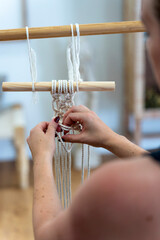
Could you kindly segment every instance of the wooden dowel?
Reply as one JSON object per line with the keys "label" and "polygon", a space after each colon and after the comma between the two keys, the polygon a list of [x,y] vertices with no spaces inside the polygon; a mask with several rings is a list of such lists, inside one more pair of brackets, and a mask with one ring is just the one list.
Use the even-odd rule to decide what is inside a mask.
{"label": "wooden dowel", "polygon": [[[112,34],[125,33],[144,32],[145,28],[141,21],[125,21],[121,22],[106,23],[88,24],[81,24],[79,25],[80,29],[80,32],[81,36],[92,35]],[[50,38],[63,37],[67,37],[71,36],[71,28],[69,24],[65,26],[41,27],[37,28],[29,28],[29,35],[30,39]],[[26,31],[26,28],[16,29],[0,30],[0,41],[22,40],[26,40]],[[76,29],[74,25],[74,33],[76,36]]]}
{"label": "wooden dowel", "polygon": [[[115,82],[108,82],[106,81],[102,82],[96,81],[98,82],[89,82],[85,81],[83,82],[79,82],[78,87],[79,85],[79,91],[114,91],[115,89]],[[3,82],[2,85],[2,89],[3,91],[12,92],[19,92],[23,91],[25,92],[32,91],[32,82]],[[52,82],[38,82],[36,83],[35,84],[35,90],[38,91],[51,91],[52,87]],[[76,90],[76,84],[74,81],[74,90]],[[58,92],[58,82],[57,85],[57,89],[56,89]],[[69,83],[68,85],[68,90],[69,88]]]}

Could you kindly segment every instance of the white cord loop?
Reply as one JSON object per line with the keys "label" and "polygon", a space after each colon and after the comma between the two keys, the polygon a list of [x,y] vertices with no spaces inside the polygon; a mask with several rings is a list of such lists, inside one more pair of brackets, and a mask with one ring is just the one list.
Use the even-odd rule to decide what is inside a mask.
{"label": "white cord loop", "polygon": [[[71,23],[71,35],[72,33],[71,41],[67,49],[67,58],[68,76],[69,80],[58,80],[58,87],[56,80],[52,80],[52,87],[51,91],[52,99],[52,107],[55,115],[60,117],[59,125],[63,132],[56,132],[57,136],[57,143],[58,149],[57,147],[58,154],[56,154],[55,163],[55,168],[57,172],[56,178],[58,191],[60,198],[62,199],[62,188],[63,190],[63,203],[64,207],[68,207],[69,203],[71,200],[71,157],[72,143],[64,143],[63,140],[64,131],[68,131],[73,135],[75,130],[81,132],[82,128],[81,124],[77,123],[72,126],[66,126],[62,124],[63,117],[66,112],[74,105],[74,101],[75,91],[78,92],[79,90],[78,83],[82,80],[80,76],[80,70],[79,72],[80,64],[80,34],[79,25],[75,24],[77,35],[75,38],[74,33],[74,29]],[[84,145],[82,145],[82,183],[84,180]],[[88,150],[88,177],[90,173],[89,158],[89,147]],[[62,183],[61,180],[61,175],[60,166],[62,170]],[[76,83],[76,88],[74,88],[74,83]],[[67,159],[68,158],[69,162],[67,165]],[[61,147],[61,154],[60,151],[60,145]]]}
{"label": "white cord loop", "polygon": [[52,97],[55,93],[56,94],[57,80],[52,80],[52,92],[51,90]]}
{"label": "white cord loop", "polygon": [[[27,25],[26,28],[26,32],[28,47],[28,53],[29,57],[30,69],[32,81],[32,92],[35,92],[35,84],[37,80],[37,70],[36,59],[36,55],[35,51],[31,48],[29,37],[29,30]],[[38,99],[38,97],[37,93],[33,95],[33,102],[36,103]]]}

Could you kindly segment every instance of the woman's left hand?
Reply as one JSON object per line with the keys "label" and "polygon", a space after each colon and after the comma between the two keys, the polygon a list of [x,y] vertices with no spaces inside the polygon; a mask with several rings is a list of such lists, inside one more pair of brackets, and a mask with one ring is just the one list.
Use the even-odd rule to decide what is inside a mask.
{"label": "woman's left hand", "polygon": [[41,157],[40,156],[45,158],[48,157],[52,160],[55,150],[55,133],[58,126],[59,117],[58,119],[58,117],[54,119],[49,123],[50,122],[42,122],[40,123],[35,127],[31,130],[30,135],[27,139],[27,142],[30,148],[32,155],[33,159],[37,158]]}

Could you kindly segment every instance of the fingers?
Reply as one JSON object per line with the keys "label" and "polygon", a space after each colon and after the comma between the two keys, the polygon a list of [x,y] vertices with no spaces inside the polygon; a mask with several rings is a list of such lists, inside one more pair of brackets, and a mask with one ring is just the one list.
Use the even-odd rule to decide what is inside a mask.
{"label": "fingers", "polygon": [[[53,120],[49,123],[50,122],[42,122],[37,125],[30,131],[30,135],[27,139],[27,142],[29,142],[30,136],[33,136],[33,134],[42,133],[42,132],[46,134],[50,135],[50,134],[55,136],[55,132],[57,128],[58,129],[59,128],[58,124],[59,120],[59,117],[54,118],[56,119],[51,119]],[[58,130],[61,131],[61,128]]]}
{"label": "fingers", "polygon": [[49,123],[50,122],[43,122],[39,123],[34,129],[33,127],[33,130],[39,128],[43,131],[45,132],[47,130]]}
{"label": "fingers", "polygon": [[53,120],[49,123],[47,133],[48,135],[52,135],[55,136],[55,133],[58,126],[59,118],[59,117],[54,118],[56,119],[51,119]]}
{"label": "fingers", "polygon": [[27,139],[27,143],[29,141],[30,137],[34,135],[36,133],[40,133],[41,132],[46,133],[46,132],[48,128],[49,122],[42,122],[40,123],[33,128],[30,132],[30,134],[28,138]]}
{"label": "fingers", "polygon": [[81,123],[83,126],[84,113],[80,112],[78,113],[70,113],[66,118],[64,122],[64,125],[68,126],[72,126],[73,125],[77,122]]}
{"label": "fingers", "polygon": [[82,105],[78,106],[74,106],[67,111],[64,115],[63,120],[63,124],[65,121],[65,120],[70,113],[81,112],[86,112],[90,111],[88,108]]}
{"label": "fingers", "polygon": [[71,134],[65,135],[61,138],[65,141],[64,142],[79,143],[84,143],[85,141],[84,142],[84,137],[82,133],[78,134]]}

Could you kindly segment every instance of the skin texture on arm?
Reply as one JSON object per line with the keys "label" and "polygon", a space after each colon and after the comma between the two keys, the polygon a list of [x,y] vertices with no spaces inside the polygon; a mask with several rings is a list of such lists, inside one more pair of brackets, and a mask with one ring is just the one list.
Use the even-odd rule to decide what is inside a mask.
{"label": "skin texture on arm", "polygon": [[77,122],[81,123],[82,127],[82,131],[78,134],[72,135],[68,135],[68,134],[63,137],[64,141],[68,142],[83,143],[94,146],[95,147],[102,147],[110,151],[117,156],[121,158],[125,158],[137,156],[147,153],[145,150],[134,144],[124,137],[119,135],[111,130],[96,114],[84,106],[74,106],[64,115],[63,124],[68,126],[72,126],[73,125]]}
{"label": "skin texture on arm", "polygon": [[34,197],[33,206],[33,221],[35,233],[35,239],[40,239],[41,232],[43,232],[43,228],[47,225],[54,220],[54,219],[62,210],[61,204],[53,178],[52,165],[52,161],[51,159],[47,159],[46,156],[42,156],[37,159],[35,157],[34,162],[34,194],[33,199]]}
{"label": "skin texture on arm", "polygon": [[111,140],[110,144],[104,144],[104,148],[108,150],[120,158],[126,158],[138,156],[145,154],[149,153],[148,152],[130,141],[125,137],[117,134],[117,136]]}
{"label": "skin texture on arm", "polygon": [[76,238],[76,240],[85,239],[101,240],[105,239],[116,240],[139,240],[143,239],[148,240],[153,239],[158,240],[160,236],[159,224],[160,220],[159,209],[160,192],[159,187],[160,181],[160,170],[159,166],[148,158],[139,158],[128,161],[121,161],[107,164],[94,173],[90,180],[80,189],[75,198],[71,208],[73,219],[73,227]]}
{"label": "skin texture on arm", "polygon": [[[54,182],[52,168],[52,162],[55,130],[57,126],[53,121],[51,124],[43,123],[34,128],[28,140],[29,145],[31,149],[34,160],[34,195],[33,216],[35,240],[86,240],[90,239],[95,240],[102,240],[106,239],[115,240],[139,240],[143,239],[148,240],[159,240],[160,232],[159,226],[160,218],[160,212],[159,208],[160,194],[159,186],[160,182],[160,170],[159,166],[148,158],[135,159],[128,161],[115,161],[109,164],[106,164],[94,173],[89,180],[82,185],[74,198],[72,203],[67,210],[62,210]],[[47,150],[41,147],[45,145]]]}
{"label": "skin texture on arm", "polygon": [[31,131],[30,136],[27,140],[31,150],[34,162],[34,168],[33,166],[34,174],[34,179],[33,212],[33,222],[35,235],[35,239],[42,239],[38,236],[40,236],[42,229],[59,214],[62,209],[54,181],[53,176],[52,160],[55,149],[55,144],[54,142],[55,130],[58,124],[53,121],[51,123],[43,122],[39,124]]}
{"label": "skin texture on arm", "polygon": [[86,240],[90,239],[95,240],[107,239],[114,240],[138,240],[143,239],[148,240],[152,239],[159,240],[160,232],[159,228],[160,216],[159,204],[160,198],[160,192],[159,188],[160,180],[160,170],[159,166],[148,158],[141,158],[128,161],[115,161],[102,167],[93,174],[90,179],[81,186],[68,210],[62,210],[60,202],[57,192],[53,176],[52,167],[52,159],[55,147],[54,142],[55,131],[57,124],[52,121],[51,123],[41,123],[31,131],[28,141],[34,160],[34,194],[33,217],[35,240]]}

